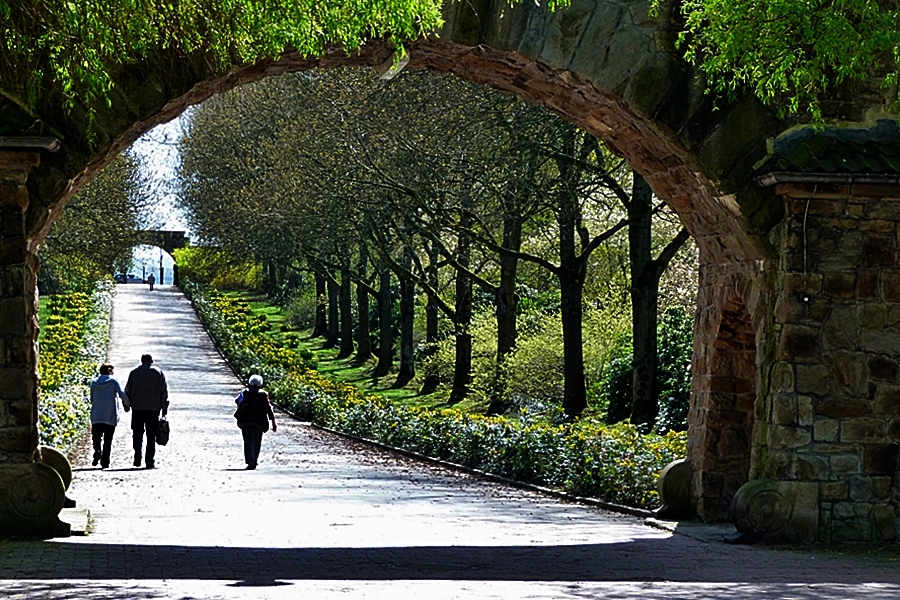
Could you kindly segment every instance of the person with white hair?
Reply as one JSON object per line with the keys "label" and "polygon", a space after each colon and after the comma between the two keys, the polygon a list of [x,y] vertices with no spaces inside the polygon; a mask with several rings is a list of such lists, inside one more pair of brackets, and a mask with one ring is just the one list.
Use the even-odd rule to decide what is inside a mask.
{"label": "person with white hair", "polygon": [[248,381],[248,388],[241,392],[237,398],[236,403],[238,407],[234,415],[237,420],[238,426],[242,431],[244,450],[244,456],[247,470],[255,470],[257,466],[263,433],[269,430],[269,421],[271,421],[272,432],[278,431],[274,414],[266,391],[262,390],[263,380],[260,375],[253,374]]}

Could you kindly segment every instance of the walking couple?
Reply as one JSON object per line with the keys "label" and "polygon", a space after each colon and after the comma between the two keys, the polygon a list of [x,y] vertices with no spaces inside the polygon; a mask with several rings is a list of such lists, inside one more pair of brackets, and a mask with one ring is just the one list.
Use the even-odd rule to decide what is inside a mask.
{"label": "walking couple", "polygon": [[[145,468],[152,469],[155,465],[156,439],[160,417],[166,417],[169,403],[165,376],[160,368],[153,366],[152,355],[144,354],[141,358],[141,365],[131,371],[124,390],[114,376],[114,366],[106,363],[100,366],[100,375],[92,381],[90,390],[92,434],[94,451],[92,464],[105,469],[110,466],[110,454],[112,441],[119,418],[117,398],[121,398],[124,412],[132,412],[131,426],[133,435],[134,467],[141,467],[143,454]],[[146,454],[142,452],[145,434],[147,439]]]}

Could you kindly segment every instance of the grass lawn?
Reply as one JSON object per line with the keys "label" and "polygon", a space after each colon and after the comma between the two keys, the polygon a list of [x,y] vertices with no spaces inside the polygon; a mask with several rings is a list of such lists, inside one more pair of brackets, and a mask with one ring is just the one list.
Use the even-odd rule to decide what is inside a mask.
{"label": "grass lawn", "polygon": [[[312,338],[308,329],[301,330],[290,328],[280,307],[272,304],[262,295],[233,291],[224,293],[229,296],[239,298],[247,302],[255,315],[265,314],[270,327],[268,334],[274,339],[285,345],[287,333],[298,336],[298,351],[305,349],[313,353],[318,364],[318,372],[333,380],[349,384],[366,393],[376,393],[386,397],[397,404],[435,407],[446,406],[449,388],[441,385],[435,393],[428,395],[419,395],[421,379],[416,378],[405,387],[397,389],[391,388],[396,376],[396,372],[380,378],[373,378],[371,374],[376,363],[374,358],[362,365],[353,364],[353,357],[338,360],[339,349],[323,349],[323,338]],[[463,402],[454,406],[459,409],[483,412],[486,407],[474,402]]]}

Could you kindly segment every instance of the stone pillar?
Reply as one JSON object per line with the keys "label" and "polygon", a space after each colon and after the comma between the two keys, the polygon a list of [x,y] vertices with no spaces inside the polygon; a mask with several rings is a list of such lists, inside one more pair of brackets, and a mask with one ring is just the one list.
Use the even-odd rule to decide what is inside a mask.
{"label": "stone pillar", "polygon": [[742,511],[766,516],[765,538],[774,540],[836,542],[880,542],[897,540],[900,511],[900,255],[900,187],[782,184],[775,188],[787,205],[779,267],[775,282],[774,321],[759,414],[764,422],[757,430],[753,477],[768,482],[742,494],[748,500]]}
{"label": "stone pillar", "polygon": [[38,414],[37,334],[36,276],[38,265],[37,256],[29,249],[25,231],[25,212],[29,203],[29,195],[25,185],[29,171],[39,164],[39,154],[30,152],[0,152],[0,463],[19,463],[36,461],[39,457]]}
{"label": "stone pillar", "polygon": [[694,512],[701,520],[726,520],[729,516],[729,506],[737,490],[748,481],[751,465],[751,446],[757,385],[757,333],[760,327],[751,317],[751,306],[755,309],[763,297],[758,287],[761,265],[741,263],[719,265],[702,262],[692,366],[693,375],[687,456],[692,469],[691,492]]}

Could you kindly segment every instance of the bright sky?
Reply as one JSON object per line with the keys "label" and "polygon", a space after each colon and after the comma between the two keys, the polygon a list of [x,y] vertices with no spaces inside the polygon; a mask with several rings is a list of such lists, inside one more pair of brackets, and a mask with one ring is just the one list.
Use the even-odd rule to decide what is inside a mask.
{"label": "bright sky", "polygon": [[[132,145],[131,150],[140,160],[150,176],[150,189],[158,200],[158,218],[162,230],[185,230],[190,235],[182,214],[177,205],[177,171],[179,163],[178,143],[182,129],[182,119],[188,118],[185,114],[177,119],[154,128],[142,136]],[[140,246],[135,249],[132,271],[135,275],[144,276],[154,273],[155,277],[159,280],[160,249],[149,246]],[[163,267],[165,271],[165,284],[170,284],[173,260],[168,254],[162,252]]]}

